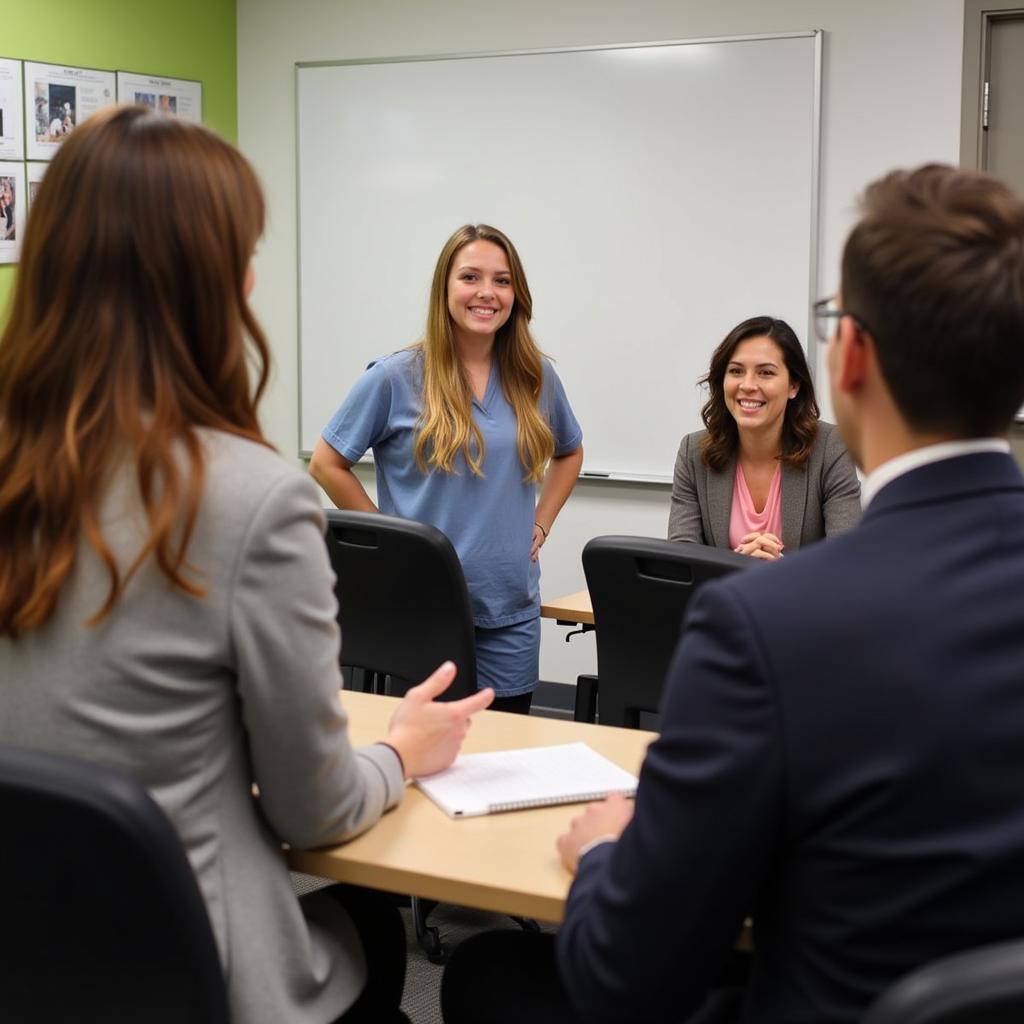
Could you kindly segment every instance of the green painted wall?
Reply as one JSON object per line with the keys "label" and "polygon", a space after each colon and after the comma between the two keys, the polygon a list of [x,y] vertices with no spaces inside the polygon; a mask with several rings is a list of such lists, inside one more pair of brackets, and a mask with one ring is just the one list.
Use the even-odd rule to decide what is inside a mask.
{"label": "green painted wall", "polygon": [[[203,110],[205,123],[233,141],[237,140],[237,41],[235,0],[178,0],[159,4],[146,0],[31,0],[23,4],[5,4],[0,52],[3,57],[136,72],[203,81]],[[0,265],[0,309],[5,309],[17,268]]]}

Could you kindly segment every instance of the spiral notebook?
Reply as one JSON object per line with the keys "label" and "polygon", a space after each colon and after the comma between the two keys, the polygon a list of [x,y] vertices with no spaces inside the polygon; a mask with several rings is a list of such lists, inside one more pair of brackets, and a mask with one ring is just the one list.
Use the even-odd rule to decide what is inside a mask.
{"label": "spiral notebook", "polygon": [[453,819],[549,805],[600,800],[614,791],[633,797],[637,784],[637,778],[580,741],[572,744],[462,755],[458,757],[451,767],[437,774],[415,780],[418,787]]}

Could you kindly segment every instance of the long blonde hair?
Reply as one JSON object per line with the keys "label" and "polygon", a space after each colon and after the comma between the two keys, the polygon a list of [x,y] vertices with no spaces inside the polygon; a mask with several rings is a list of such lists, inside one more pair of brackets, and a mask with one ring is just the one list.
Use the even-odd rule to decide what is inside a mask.
{"label": "long blonde hair", "polygon": [[539,482],[555,449],[551,427],[539,409],[543,383],[543,358],[528,328],[532,315],[532,299],[522,264],[512,243],[500,230],[485,224],[461,226],[447,241],[438,258],[432,281],[425,336],[422,342],[423,406],[413,451],[419,470],[437,469],[450,473],[455,472],[455,459],[460,452],[473,475],[483,477],[482,464],[485,453],[483,436],[471,416],[471,389],[456,349],[451,317],[448,310],[447,281],[456,255],[465,246],[480,239],[498,245],[508,258],[515,301],[508,319],[495,335],[495,354],[504,395],[515,413],[517,425],[517,447],[526,482]]}
{"label": "long blonde hair", "polygon": [[[29,217],[10,317],[0,340],[0,636],[14,637],[48,622],[84,537],[108,570],[110,587],[92,622],[99,622],[114,607],[135,570],[151,555],[174,587],[197,596],[204,592],[185,556],[202,495],[204,467],[197,427],[209,427],[265,443],[254,411],[268,373],[268,347],[246,302],[244,282],[253,248],[263,228],[264,200],[254,171],[235,149],[208,130],[135,107],[120,107],[94,114],[64,142],[49,167]],[[115,465],[126,457],[133,466],[150,531],[132,565],[120,568],[100,530],[100,505]],[[250,379],[249,356],[255,364],[255,387]]]}

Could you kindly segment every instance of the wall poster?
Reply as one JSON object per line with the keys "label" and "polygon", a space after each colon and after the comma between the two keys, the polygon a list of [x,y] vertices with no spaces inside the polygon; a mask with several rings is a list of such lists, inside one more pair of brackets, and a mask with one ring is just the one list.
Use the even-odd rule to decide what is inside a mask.
{"label": "wall poster", "polygon": [[27,157],[31,160],[50,160],[65,137],[73,131],[76,125],[98,110],[115,102],[116,85],[114,72],[41,63],[25,62],[25,94],[24,98],[27,141]]}
{"label": "wall poster", "polygon": [[25,173],[23,163],[0,161],[0,263],[13,263],[17,262],[25,219]]}
{"label": "wall poster", "polygon": [[24,142],[22,88],[22,61],[0,57],[0,160],[20,160],[24,158]]}
{"label": "wall poster", "polygon": [[191,122],[202,122],[202,82],[177,79],[119,71],[117,75],[117,93],[119,102],[141,104],[163,113]]}
{"label": "wall poster", "polygon": [[34,202],[39,185],[48,166],[48,162],[30,162],[26,164],[26,183],[28,206],[30,209]]}

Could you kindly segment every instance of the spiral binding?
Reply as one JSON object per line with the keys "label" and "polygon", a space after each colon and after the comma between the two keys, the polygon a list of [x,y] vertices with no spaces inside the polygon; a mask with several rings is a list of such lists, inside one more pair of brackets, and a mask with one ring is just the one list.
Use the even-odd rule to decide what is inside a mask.
{"label": "spiral binding", "polygon": [[620,793],[628,797],[635,796],[635,787],[630,789],[600,790],[589,793],[558,796],[552,796],[488,804],[487,814],[495,813],[577,802],[590,802],[604,799],[612,793]]}

